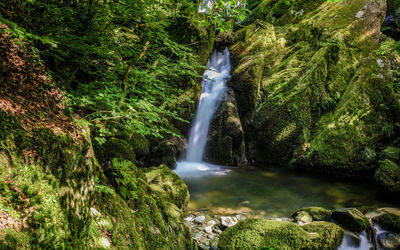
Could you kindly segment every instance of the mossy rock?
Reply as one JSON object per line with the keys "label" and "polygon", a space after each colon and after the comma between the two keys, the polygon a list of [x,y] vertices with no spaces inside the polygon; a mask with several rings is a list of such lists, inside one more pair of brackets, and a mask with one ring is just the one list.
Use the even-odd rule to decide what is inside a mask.
{"label": "mossy rock", "polygon": [[312,242],[309,248],[312,249],[337,249],[341,244],[343,240],[344,234],[344,230],[334,223],[318,221],[319,222],[313,222],[302,226],[303,229],[310,233],[317,233],[312,235]]}
{"label": "mossy rock", "polygon": [[166,200],[174,204],[179,208],[182,209],[186,208],[190,197],[187,185],[183,181],[183,180],[164,164],[159,167],[154,167],[146,170],[145,175],[149,184],[149,188],[156,194]]}
{"label": "mossy rock", "polygon": [[344,232],[340,227],[332,223],[326,222],[314,222],[301,227],[292,222],[282,221],[274,221],[262,219],[247,219],[228,229],[223,232],[219,240],[218,249],[305,249],[336,249],[341,243],[343,238]]}
{"label": "mossy rock", "polygon": [[341,209],[337,209],[333,210],[332,217],[333,220],[338,223],[345,228],[350,230],[354,232],[360,232],[367,229],[371,226],[369,221],[362,212],[355,208],[339,208]]}
{"label": "mossy rock", "polygon": [[400,158],[400,148],[396,147],[394,147],[390,146],[381,151],[382,154],[382,158],[383,157],[390,160],[395,162],[399,162]]}
{"label": "mossy rock", "polygon": [[13,229],[0,229],[0,248],[5,250],[22,249],[30,249],[30,244],[31,238],[28,233],[22,232],[18,232]]}
{"label": "mossy rock", "polygon": [[134,151],[133,150],[131,145],[126,141],[122,139],[115,138],[111,138],[107,140],[103,146],[103,156],[101,160],[102,161],[110,161],[111,159],[116,158],[128,160],[134,162],[136,161],[136,156]]}
{"label": "mossy rock", "polygon": [[150,143],[148,139],[144,136],[140,134],[139,134],[136,133],[132,134],[129,140],[129,143],[136,154],[136,155],[141,156],[145,156],[149,154],[150,150]]}
{"label": "mossy rock", "polygon": [[378,209],[378,212],[384,213],[377,216],[372,219],[375,223],[379,224],[382,228],[391,232],[395,232],[400,233],[400,210],[398,209],[388,208],[384,208],[382,209]]}
{"label": "mossy rock", "polygon": [[292,216],[292,217],[296,217],[300,212],[306,212],[311,216],[313,221],[330,221],[332,215],[332,211],[321,207],[305,207],[297,210]]}
{"label": "mossy rock", "polygon": [[311,239],[308,232],[302,229],[302,228],[291,222],[279,221],[273,221],[262,219],[246,219],[248,220],[241,221],[234,226],[223,231],[218,243],[218,249],[266,249],[270,248],[279,249],[306,249],[311,243]]}
{"label": "mossy rock", "polygon": [[388,191],[391,193],[395,193],[396,194],[400,193],[400,166],[390,160],[386,159],[387,160],[381,161],[379,162],[379,166],[376,172],[375,173],[374,179],[379,186]]}

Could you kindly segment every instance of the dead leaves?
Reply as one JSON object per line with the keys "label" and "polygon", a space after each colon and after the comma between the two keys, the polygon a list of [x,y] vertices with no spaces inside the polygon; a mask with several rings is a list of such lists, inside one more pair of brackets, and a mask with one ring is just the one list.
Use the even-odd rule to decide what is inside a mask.
{"label": "dead leaves", "polygon": [[64,114],[65,104],[65,98],[62,92],[52,86],[52,81],[48,76],[44,66],[34,49],[19,38],[15,38],[9,30],[8,26],[0,23],[0,109],[16,117],[20,122],[22,127],[28,131],[42,127],[47,127],[57,134],[63,132],[71,135],[75,140],[79,140],[81,136],[77,130],[71,119]]}

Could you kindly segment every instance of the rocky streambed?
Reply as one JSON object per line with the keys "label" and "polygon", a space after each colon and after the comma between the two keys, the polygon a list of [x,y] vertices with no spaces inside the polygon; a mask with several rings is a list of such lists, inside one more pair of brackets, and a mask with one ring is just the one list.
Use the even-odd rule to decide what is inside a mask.
{"label": "rocky streambed", "polygon": [[320,207],[306,207],[297,210],[288,217],[274,218],[237,211],[226,214],[213,214],[206,210],[189,212],[184,219],[186,224],[192,229],[192,237],[200,249],[272,249],[276,248],[281,249],[400,249],[400,209],[394,208],[364,209],[350,208],[342,208],[330,210]]}

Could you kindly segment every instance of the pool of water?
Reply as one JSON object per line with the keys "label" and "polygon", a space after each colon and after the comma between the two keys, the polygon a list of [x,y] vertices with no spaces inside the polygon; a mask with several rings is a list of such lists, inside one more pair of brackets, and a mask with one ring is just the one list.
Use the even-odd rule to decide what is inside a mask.
{"label": "pool of water", "polygon": [[320,206],[330,209],[344,207],[355,207],[364,206],[377,207],[396,206],[400,205],[382,199],[375,187],[370,184],[353,182],[347,182],[322,178],[275,168],[262,169],[236,168],[231,168],[202,163],[194,163],[180,162],[177,167],[176,171],[188,185],[191,197],[188,210],[205,210],[215,213],[234,213],[238,211],[249,213],[261,214],[268,217],[287,217],[299,208],[309,206]]}

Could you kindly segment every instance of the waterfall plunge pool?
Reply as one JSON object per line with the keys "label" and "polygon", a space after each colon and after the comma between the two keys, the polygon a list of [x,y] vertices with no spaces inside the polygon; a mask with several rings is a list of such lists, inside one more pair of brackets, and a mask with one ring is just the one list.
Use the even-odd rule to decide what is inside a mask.
{"label": "waterfall plunge pool", "polygon": [[303,173],[272,167],[262,169],[219,166],[207,163],[191,162],[178,162],[175,172],[188,184],[190,194],[189,211],[202,211],[212,214],[228,214],[245,213],[269,217],[288,217],[297,209],[309,206],[319,206],[330,209],[345,207],[376,207],[399,206],[381,197],[378,190],[369,183],[355,182],[349,182],[317,176],[312,176],[308,173]]}

